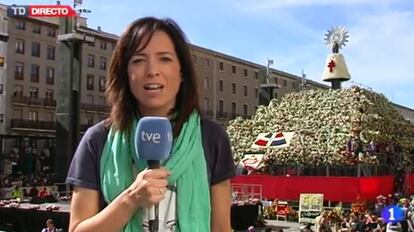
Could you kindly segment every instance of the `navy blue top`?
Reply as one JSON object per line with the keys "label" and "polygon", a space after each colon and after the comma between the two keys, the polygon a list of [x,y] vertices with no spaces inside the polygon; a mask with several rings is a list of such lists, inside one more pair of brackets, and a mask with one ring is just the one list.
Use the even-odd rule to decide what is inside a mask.
{"label": "navy blue top", "polygon": [[[102,121],[88,129],[82,138],[79,144],[71,163],[66,181],[67,183],[81,187],[96,190],[101,193],[101,209],[105,206],[101,190],[100,181],[100,160],[109,130]],[[201,127],[204,153],[205,155],[209,182],[211,186],[235,176],[235,167],[227,134],[222,126],[211,120],[205,119],[201,119]]]}

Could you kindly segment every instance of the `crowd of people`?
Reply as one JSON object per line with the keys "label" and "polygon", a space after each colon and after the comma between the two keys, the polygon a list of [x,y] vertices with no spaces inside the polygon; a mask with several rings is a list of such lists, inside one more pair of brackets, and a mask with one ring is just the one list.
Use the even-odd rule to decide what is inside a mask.
{"label": "crowd of people", "polygon": [[[315,220],[314,228],[315,232],[327,232],[331,231],[350,232],[414,232],[414,200],[399,194],[390,195],[386,196],[387,197],[381,195],[377,197],[377,202],[372,207],[368,206],[358,207],[353,208],[349,211],[343,212],[342,215],[334,215],[328,211],[323,211]],[[383,210],[392,206],[399,206],[403,211],[403,217],[395,220],[388,220],[384,217]],[[309,232],[313,230],[310,228],[303,228],[302,232]]]}

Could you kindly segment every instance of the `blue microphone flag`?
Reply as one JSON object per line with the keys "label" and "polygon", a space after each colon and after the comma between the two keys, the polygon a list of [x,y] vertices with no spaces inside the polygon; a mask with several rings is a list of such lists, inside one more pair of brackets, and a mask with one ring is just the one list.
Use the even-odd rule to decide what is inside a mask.
{"label": "blue microphone flag", "polygon": [[172,132],[172,127],[170,122],[168,118],[162,117],[144,117],[139,120],[135,133],[135,149],[137,152],[138,159],[158,161],[167,159],[171,151],[173,137]]}

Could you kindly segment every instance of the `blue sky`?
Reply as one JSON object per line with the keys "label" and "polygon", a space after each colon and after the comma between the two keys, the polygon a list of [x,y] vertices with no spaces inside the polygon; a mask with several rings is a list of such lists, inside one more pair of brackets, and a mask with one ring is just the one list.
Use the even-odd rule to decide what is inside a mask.
{"label": "blue sky", "polygon": [[[92,11],[88,16],[88,26],[95,28],[100,25],[104,31],[120,35],[127,24],[136,19],[145,16],[171,17],[183,28],[191,43],[266,66],[268,57],[274,60],[273,68],[300,76],[303,68],[308,78],[322,83],[322,76],[325,60],[330,51],[324,44],[324,36],[330,27],[343,26],[349,31],[349,42],[341,52],[345,57],[352,79],[343,85],[347,86],[356,83],[382,93],[391,101],[414,109],[414,0],[202,0],[168,0],[134,1],[84,0],[82,6]],[[5,1],[1,0],[5,4],[55,4],[54,0]],[[72,5],[72,1],[61,0],[63,5]]]}

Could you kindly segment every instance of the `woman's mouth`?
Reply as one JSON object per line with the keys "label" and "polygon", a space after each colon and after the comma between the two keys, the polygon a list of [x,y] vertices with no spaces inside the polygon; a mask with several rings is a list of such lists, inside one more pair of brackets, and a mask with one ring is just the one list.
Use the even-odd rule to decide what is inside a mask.
{"label": "woman's mouth", "polygon": [[160,90],[164,87],[163,85],[155,83],[152,83],[148,84],[144,84],[144,89],[149,91]]}

